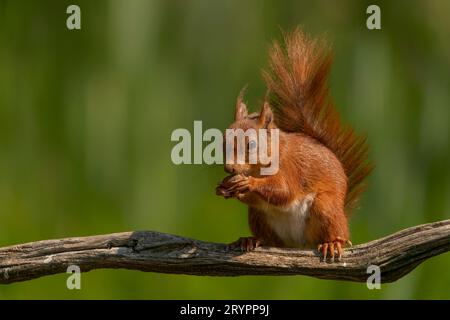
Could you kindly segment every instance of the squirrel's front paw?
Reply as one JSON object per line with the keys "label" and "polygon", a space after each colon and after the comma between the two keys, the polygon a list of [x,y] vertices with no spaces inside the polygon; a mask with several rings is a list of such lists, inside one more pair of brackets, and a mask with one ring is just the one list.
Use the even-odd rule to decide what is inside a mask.
{"label": "squirrel's front paw", "polygon": [[232,176],[226,177],[222,182],[216,189],[216,194],[224,196],[225,198],[236,197],[241,196],[251,190],[251,181],[249,177],[240,174]]}
{"label": "squirrel's front paw", "polygon": [[218,195],[222,196],[227,199],[228,198],[233,197],[233,193],[231,189],[232,185],[233,187],[233,182],[236,176],[234,175],[230,176],[228,176],[224,178],[222,182],[218,184],[218,185],[216,188],[216,195]]}
{"label": "squirrel's front paw", "polygon": [[248,192],[250,188],[250,178],[246,176],[242,175],[237,175],[235,176],[234,176],[231,182],[231,185],[229,189],[232,193],[236,194],[240,194]]}

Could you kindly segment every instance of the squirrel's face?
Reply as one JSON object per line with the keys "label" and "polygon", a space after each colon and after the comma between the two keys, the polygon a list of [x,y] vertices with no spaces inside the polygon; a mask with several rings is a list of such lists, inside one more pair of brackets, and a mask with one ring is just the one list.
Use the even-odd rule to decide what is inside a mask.
{"label": "squirrel's face", "polygon": [[[241,174],[249,176],[259,176],[261,167],[271,165],[269,164],[263,165],[260,161],[260,148],[264,148],[265,155],[271,158],[271,133],[270,129],[276,129],[273,119],[273,114],[269,106],[268,102],[265,102],[260,113],[253,113],[249,115],[246,104],[242,101],[243,95],[242,90],[236,102],[235,121],[229,127],[226,132],[224,138],[224,147],[225,163],[224,168],[226,172],[233,174]],[[265,129],[265,134],[260,134],[260,129]],[[232,161],[228,161],[231,157]],[[265,141],[260,140],[265,138]]]}

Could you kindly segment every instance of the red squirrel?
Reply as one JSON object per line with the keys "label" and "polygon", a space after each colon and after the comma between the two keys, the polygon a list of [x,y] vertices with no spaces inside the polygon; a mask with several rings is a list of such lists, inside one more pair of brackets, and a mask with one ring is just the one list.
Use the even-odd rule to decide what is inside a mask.
{"label": "red squirrel", "polygon": [[328,92],[327,80],[332,60],[331,50],[324,39],[313,39],[298,28],[285,36],[284,46],[275,41],[269,53],[270,60],[268,70],[262,73],[269,92],[259,113],[248,114],[247,107],[243,100],[243,91],[239,94],[235,109],[235,121],[230,125],[229,129],[279,129],[279,171],[273,175],[260,175],[261,163],[225,164],[225,171],[231,174],[222,181],[215,190],[218,195],[235,198],[248,205],[248,219],[252,237],[243,237],[230,244],[231,248],[239,247],[244,251],[250,251],[261,245],[281,247],[316,248],[324,259],[337,257],[342,258],[344,246],[351,244],[347,217],[364,189],[364,180],[374,167],[368,160],[368,148],[365,137],[357,135],[352,128],[343,125]]}

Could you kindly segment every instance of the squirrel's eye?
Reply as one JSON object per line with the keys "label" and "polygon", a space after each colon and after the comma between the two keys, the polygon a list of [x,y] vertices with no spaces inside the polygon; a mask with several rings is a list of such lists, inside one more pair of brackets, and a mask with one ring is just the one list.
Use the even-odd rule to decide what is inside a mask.
{"label": "squirrel's eye", "polygon": [[250,150],[254,150],[256,148],[257,144],[255,140],[250,140],[248,144],[248,149]]}

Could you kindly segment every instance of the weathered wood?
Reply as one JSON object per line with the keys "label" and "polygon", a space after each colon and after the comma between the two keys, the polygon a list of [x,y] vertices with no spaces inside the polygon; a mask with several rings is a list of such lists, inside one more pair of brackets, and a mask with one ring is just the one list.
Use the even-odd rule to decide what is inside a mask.
{"label": "weathered wood", "polygon": [[28,280],[48,275],[66,272],[69,265],[78,265],[82,272],[103,268],[121,268],[163,273],[218,276],[261,275],[305,275],[325,279],[365,282],[368,276],[366,268],[370,265],[380,266],[382,282],[392,282],[406,275],[424,260],[450,250],[450,219],[409,228],[380,239],[346,249],[342,262],[322,262],[315,250],[306,250],[271,248],[264,247],[248,253],[243,253],[238,250],[228,251],[224,244],[211,243],[158,232],[148,231],[128,232],[94,236],[41,241],[0,248],[0,283],[4,284]]}

